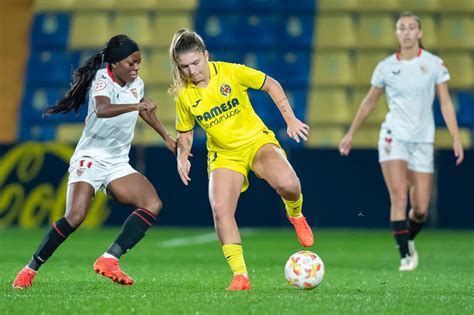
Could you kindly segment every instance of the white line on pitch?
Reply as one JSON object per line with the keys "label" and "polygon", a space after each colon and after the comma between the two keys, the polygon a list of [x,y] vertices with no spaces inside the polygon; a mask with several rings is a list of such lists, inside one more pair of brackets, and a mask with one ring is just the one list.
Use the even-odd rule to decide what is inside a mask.
{"label": "white line on pitch", "polygon": [[[160,247],[169,248],[185,246],[196,244],[202,244],[217,241],[217,236],[215,232],[211,232],[213,233],[209,233],[193,236],[180,238],[176,238],[160,242],[159,245]],[[242,236],[248,236],[256,233],[256,229],[244,228],[239,230]]]}

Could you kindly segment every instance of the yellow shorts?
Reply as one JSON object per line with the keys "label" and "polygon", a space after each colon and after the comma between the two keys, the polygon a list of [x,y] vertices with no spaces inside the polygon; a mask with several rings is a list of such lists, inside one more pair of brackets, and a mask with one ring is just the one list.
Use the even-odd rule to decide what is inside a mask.
{"label": "yellow shorts", "polygon": [[280,148],[282,148],[272,131],[268,130],[268,132],[264,132],[263,135],[257,138],[250,144],[239,149],[223,151],[208,151],[208,177],[213,170],[220,168],[226,168],[240,173],[244,175],[244,183],[241,192],[243,192],[247,190],[249,186],[248,175],[249,170],[253,170],[252,166],[254,158],[258,150],[265,144],[273,144]]}

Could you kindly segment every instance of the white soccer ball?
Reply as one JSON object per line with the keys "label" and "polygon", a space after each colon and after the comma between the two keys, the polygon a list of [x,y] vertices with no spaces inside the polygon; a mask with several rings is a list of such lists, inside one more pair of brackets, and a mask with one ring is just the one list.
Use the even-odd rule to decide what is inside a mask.
{"label": "white soccer ball", "polygon": [[285,276],[289,284],[300,289],[313,289],[321,283],[324,277],[325,269],[322,259],[316,254],[310,251],[300,251],[290,256],[285,266]]}

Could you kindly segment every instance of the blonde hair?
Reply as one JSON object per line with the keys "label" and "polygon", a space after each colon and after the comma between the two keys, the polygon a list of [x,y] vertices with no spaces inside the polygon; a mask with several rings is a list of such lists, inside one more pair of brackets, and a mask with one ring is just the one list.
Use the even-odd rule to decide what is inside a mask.
{"label": "blonde hair", "polygon": [[[399,16],[397,20],[396,25],[397,25],[400,19],[404,17],[410,17],[414,18],[418,25],[420,31],[422,28],[421,19],[411,11],[403,11]],[[421,39],[418,40],[419,46],[420,48],[424,49],[424,47]]]}
{"label": "blonde hair", "polygon": [[177,60],[177,56],[182,53],[198,51],[199,52],[205,53],[206,49],[203,39],[196,32],[183,28],[177,31],[174,35],[169,49],[169,52],[172,69],[173,78],[173,82],[170,87],[168,91],[169,94],[176,96],[178,95],[180,90],[186,85],[186,80],[180,70]]}

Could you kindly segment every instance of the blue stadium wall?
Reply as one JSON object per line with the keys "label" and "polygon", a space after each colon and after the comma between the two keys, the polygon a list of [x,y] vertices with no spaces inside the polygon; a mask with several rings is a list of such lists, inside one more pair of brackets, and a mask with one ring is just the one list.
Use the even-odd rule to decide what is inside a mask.
{"label": "blue stadium wall", "polygon": [[[377,152],[373,150],[356,150],[347,158],[341,158],[336,150],[289,148],[287,154],[302,182],[305,201],[304,212],[314,227],[349,227],[372,228],[389,227],[389,199],[377,160]],[[61,217],[64,212],[68,162],[73,150],[71,146],[49,143],[36,143],[32,142],[16,145],[0,145],[0,226],[36,227],[47,224]],[[157,222],[158,226],[213,226],[212,217],[207,195],[206,153],[204,148],[194,150],[191,175],[192,181],[188,187],[183,186],[177,174],[175,158],[163,147],[132,147],[131,164],[145,174],[155,186],[164,203],[164,207]],[[465,162],[459,167],[455,166],[452,150],[436,152],[436,165],[434,197],[431,207],[432,215],[429,222],[430,227],[474,229],[474,150],[467,151]],[[241,195],[237,213],[237,220],[241,226],[257,226],[288,227],[282,203],[278,195],[263,181],[250,174],[250,189]],[[100,192],[94,200],[84,226],[120,225],[132,209],[113,202]]]}

